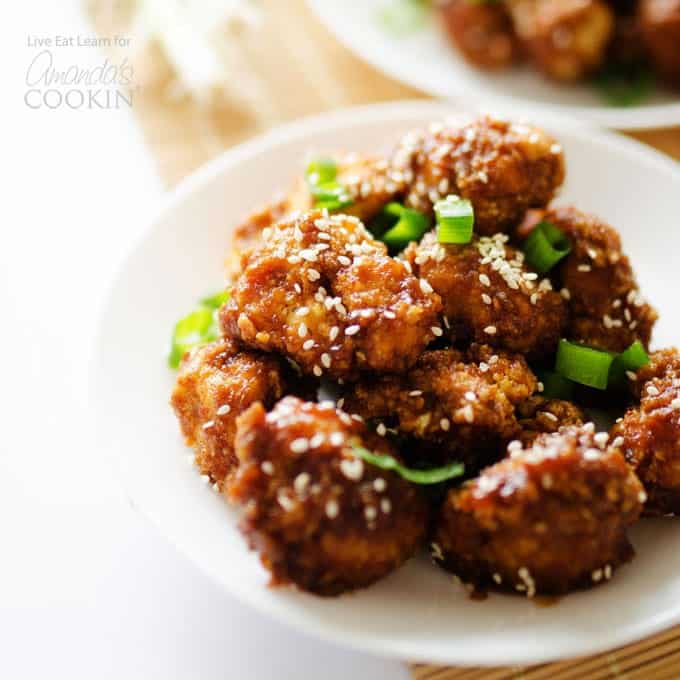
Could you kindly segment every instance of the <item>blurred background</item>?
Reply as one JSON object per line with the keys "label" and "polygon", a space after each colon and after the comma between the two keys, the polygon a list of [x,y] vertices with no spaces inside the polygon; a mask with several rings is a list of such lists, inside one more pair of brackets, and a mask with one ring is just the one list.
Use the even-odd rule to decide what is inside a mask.
{"label": "blurred background", "polygon": [[[98,436],[90,428],[87,367],[101,303],[116,268],[167,189],[225,149],[285,121],[340,107],[426,95],[389,79],[354,57],[315,19],[304,0],[86,0],[26,0],[7,11],[2,26],[3,97],[4,203],[0,249],[1,348],[4,357],[0,395],[0,641],[0,678],[136,679],[304,678],[408,678],[405,665],[339,649],[288,630],[244,608],[202,576],[135,511],[97,453]],[[669,130],[637,133],[637,137],[680,157],[680,134]]]}

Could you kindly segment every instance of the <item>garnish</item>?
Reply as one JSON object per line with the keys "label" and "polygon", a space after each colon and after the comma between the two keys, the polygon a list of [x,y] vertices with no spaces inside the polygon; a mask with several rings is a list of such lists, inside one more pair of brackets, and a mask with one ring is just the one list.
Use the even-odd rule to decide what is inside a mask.
{"label": "garnish", "polygon": [[527,262],[537,273],[544,274],[554,267],[558,262],[568,255],[571,249],[571,244],[564,234],[552,223],[542,220],[532,231],[525,241],[523,248]]}
{"label": "garnish", "polygon": [[345,186],[336,181],[338,169],[334,160],[326,158],[318,158],[312,160],[307,167],[305,177],[311,194],[314,200],[314,207],[327,209],[332,212],[351,205],[353,201]]}
{"label": "garnish", "polygon": [[423,214],[415,210],[407,208],[399,203],[391,202],[385,207],[383,212],[388,216],[397,219],[396,223],[392,226],[380,236],[380,240],[386,244],[392,252],[397,252],[403,250],[409,242],[419,240],[422,235],[426,232],[429,226],[427,217]]}
{"label": "garnish", "polygon": [[610,386],[619,387],[625,385],[626,373],[631,372],[635,372],[649,363],[650,359],[642,343],[637,339],[625,350],[614,358],[610,371]]}
{"label": "garnish", "polygon": [[543,389],[540,394],[544,397],[550,399],[572,400],[574,388],[574,383],[555,371],[544,370],[537,372],[537,376],[543,387]]}
{"label": "garnish", "polygon": [[426,0],[391,0],[393,1],[381,8],[378,17],[380,24],[385,31],[395,37],[404,37],[418,31],[425,25],[427,17],[427,4]]}
{"label": "garnish", "polygon": [[637,61],[631,61],[624,63],[616,62],[606,65],[595,77],[594,84],[608,103],[613,106],[628,107],[639,104],[649,97],[654,88],[654,74],[645,63]]}
{"label": "garnish", "polygon": [[471,242],[474,223],[474,210],[471,202],[456,195],[449,195],[446,199],[438,201],[434,207],[436,218],[438,239],[440,243],[449,244],[463,244]]}
{"label": "garnish", "polygon": [[401,464],[392,456],[385,454],[376,454],[359,445],[352,445],[355,454],[364,461],[381,469],[394,471],[407,480],[413,483],[424,485],[436,484],[462,475],[464,471],[463,463],[454,462],[437,468],[425,469],[412,469]]}
{"label": "garnish", "polygon": [[168,358],[168,363],[171,368],[177,369],[185,352],[194,347],[206,344],[215,340],[219,337],[219,326],[217,320],[217,313],[219,309],[229,298],[229,291],[223,291],[202,299],[199,304],[198,308],[193,311],[176,323],[172,337],[171,348]]}
{"label": "garnish", "polygon": [[605,390],[608,386],[610,369],[616,355],[609,352],[598,350],[562,339],[559,344],[557,354],[555,370],[562,376],[575,382],[601,390]]}

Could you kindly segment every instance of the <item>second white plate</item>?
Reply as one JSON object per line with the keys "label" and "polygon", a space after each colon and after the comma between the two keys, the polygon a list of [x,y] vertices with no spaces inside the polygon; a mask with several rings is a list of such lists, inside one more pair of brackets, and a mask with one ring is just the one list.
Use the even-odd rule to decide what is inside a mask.
{"label": "second white plate", "polygon": [[606,106],[598,92],[588,84],[566,85],[548,81],[530,67],[520,67],[497,73],[476,69],[468,65],[437,24],[432,16],[424,28],[407,37],[396,37],[384,32],[377,18],[380,10],[394,0],[363,0],[356,2],[341,0],[308,0],[309,5],[324,24],[343,44],[360,57],[389,76],[433,96],[454,100],[461,107],[480,106],[529,114],[535,118],[548,114],[568,115],[574,120],[620,129],[652,128],[680,124],[680,93],[659,89],[643,104],[626,108]]}

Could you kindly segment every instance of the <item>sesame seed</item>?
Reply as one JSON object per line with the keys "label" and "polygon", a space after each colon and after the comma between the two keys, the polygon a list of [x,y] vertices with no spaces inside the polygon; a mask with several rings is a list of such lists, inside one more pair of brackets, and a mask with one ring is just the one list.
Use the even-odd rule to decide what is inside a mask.
{"label": "sesame seed", "polygon": [[477,395],[472,391],[466,391],[464,395],[465,399],[469,401],[473,401],[473,402],[477,400]]}
{"label": "sesame seed", "polygon": [[273,464],[269,461],[263,461],[260,466],[262,470],[264,473],[269,475],[273,474],[274,470],[274,468]]}
{"label": "sesame seed", "polygon": [[637,379],[637,376],[635,372],[629,370],[627,371],[626,372],[626,376],[627,376],[629,380],[633,381]]}
{"label": "sesame seed", "polygon": [[298,326],[297,331],[297,333],[300,338],[302,338],[306,337],[308,333],[308,329],[305,323],[303,322]]}
{"label": "sesame seed", "polygon": [[334,432],[330,435],[329,440],[332,445],[337,447],[343,445],[345,438],[344,434],[341,432]]}
{"label": "sesame seed", "polygon": [[349,266],[352,262],[350,258],[344,255],[340,255],[339,257],[338,255],[338,261],[344,266]]}
{"label": "sesame seed", "polygon": [[441,328],[437,326],[432,326],[431,329],[432,333],[437,337],[441,337],[443,334],[443,332]]}
{"label": "sesame seed", "polygon": [[325,368],[330,368],[332,361],[332,360],[331,356],[327,353],[323,353],[320,358],[322,363]]}
{"label": "sesame seed", "polygon": [[231,410],[231,406],[228,404],[224,404],[217,409],[216,414],[216,415],[220,416],[228,414]]}
{"label": "sesame seed", "polygon": [[409,396],[414,397],[420,396],[423,394],[422,390],[413,390],[408,393]]}
{"label": "sesame seed", "polygon": [[560,295],[561,295],[563,299],[568,300],[566,301],[570,300],[571,296],[569,289],[563,287],[560,291]]}
{"label": "sesame seed", "polygon": [[487,372],[489,369],[489,365],[485,362],[480,362],[479,367],[480,371],[483,373]]}
{"label": "sesame seed", "polygon": [[467,404],[462,410],[463,415],[467,423],[474,423],[474,412],[471,405]]}
{"label": "sesame seed", "polygon": [[338,409],[342,409],[344,405],[345,399],[343,396],[342,398],[338,399],[336,406]]}
{"label": "sesame seed", "polygon": [[301,294],[302,290],[302,289],[299,283],[295,283],[294,285],[294,289],[297,294]]}
{"label": "sesame seed", "polygon": [[484,293],[481,296],[483,303],[488,305],[492,304],[492,299],[488,294]]}
{"label": "sesame seed", "polygon": [[307,351],[313,348],[315,343],[313,339],[309,339],[304,342],[302,346],[304,351],[305,350]]}
{"label": "sesame seed", "polygon": [[613,447],[618,448],[622,447],[624,443],[624,439],[622,436],[618,436],[613,440],[612,445]]}
{"label": "sesame seed", "polygon": [[387,484],[386,482],[383,478],[379,477],[373,481],[373,486],[376,492],[382,492],[386,490]]}
{"label": "sesame seed", "polygon": [[495,335],[497,331],[496,327],[492,325],[491,325],[484,328],[484,332],[487,334],[491,335]]}
{"label": "sesame seed", "polygon": [[338,326],[334,326],[330,329],[329,334],[329,338],[331,342],[335,340],[336,339],[338,335],[340,330]]}
{"label": "sesame seed", "polygon": [[306,316],[309,312],[309,308],[305,306],[301,307],[296,310],[296,314],[299,316]]}
{"label": "sesame seed", "polygon": [[309,443],[311,449],[317,448],[322,445],[325,440],[325,435],[322,433],[317,433],[310,438]]}
{"label": "sesame seed", "polygon": [[214,427],[215,423],[214,420],[210,420],[204,423],[203,422],[202,428],[203,430],[207,430],[213,427]]}
{"label": "sesame seed", "polygon": [[480,283],[481,283],[485,286],[490,286],[491,284],[489,277],[485,274],[483,273],[478,276]]}
{"label": "sesame seed", "polygon": [[297,438],[291,442],[290,446],[290,450],[294,453],[302,453],[306,452],[309,448],[309,440],[305,438]]}
{"label": "sesame seed", "polygon": [[380,502],[380,507],[383,513],[388,515],[391,511],[392,506],[391,503],[390,499],[386,498],[382,498]]}
{"label": "sesame seed", "polygon": [[385,436],[387,431],[387,427],[382,422],[377,425],[376,430],[377,434],[380,436]]}
{"label": "sesame seed", "polygon": [[297,495],[302,495],[306,489],[310,481],[310,475],[306,472],[302,472],[295,478],[294,483],[294,488]]}
{"label": "sesame seed", "polygon": [[450,422],[448,418],[442,418],[440,421],[440,426],[443,431],[449,431],[450,427]]}
{"label": "sesame seed", "polygon": [[599,446],[603,447],[607,444],[609,437],[608,433],[604,432],[600,432],[595,434],[593,438],[594,440]]}
{"label": "sesame seed", "polygon": [[495,583],[500,585],[502,582],[502,578],[500,574],[498,573],[494,573],[493,572],[492,577]]}
{"label": "sesame seed", "polygon": [[328,500],[325,507],[325,512],[328,518],[333,519],[337,517],[339,513],[339,506],[336,500]]}
{"label": "sesame seed", "polygon": [[371,506],[366,506],[364,510],[364,514],[365,518],[369,521],[371,521],[375,519],[377,515],[377,511],[375,507]]}
{"label": "sesame seed", "polygon": [[316,365],[314,365],[312,370],[313,374],[317,377],[322,377],[320,376],[324,373],[320,366]]}
{"label": "sesame seed", "polygon": [[650,396],[658,396],[659,394],[659,390],[653,385],[648,385],[646,388],[646,393]]}
{"label": "sesame seed", "polygon": [[345,329],[345,335],[348,336],[352,336],[356,334],[360,331],[360,326],[355,324],[350,326]]}
{"label": "sesame seed", "polygon": [[605,579],[610,580],[612,575],[612,569],[611,565],[607,564],[604,568],[604,575]]}
{"label": "sesame seed", "polygon": [[419,281],[419,285],[421,290],[424,294],[430,294],[434,291],[433,290],[432,286],[426,280],[421,278]]}
{"label": "sesame seed", "polygon": [[647,495],[645,491],[643,490],[644,491],[640,491],[638,495],[638,501],[641,503],[645,503],[647,499]]}
{"label": "sesame seed", "polygon": [[587,264],[582,264],[577,266],[577,271],[586,273],[591,271],[591,266]]}
{"label": "sesame seed", "polygon": [[592,581],[596,583],[600,581],[602,581],[601,580],[603,576],[603,571],[602,569],[598,569],[593,571],[591,575]]}
{"label": "sesame seed", "polygon": [[433,541],[430,545],[431,554],[434,559],[440,561],[444,559],[444,555],[441,548],[439,544]]}
{"label": "sesame seed", "polygon": [[307,277],[309,281],[313,282],[319,280],[321,277],[320,273],[317,270],[313,269],[309,269],[307,273]]}
{"label": "sesame seed", "polygon": [[389,310],[385,310],[383,314],[386,318],[391,319],[396,319],[396,315],[393,311]]}
{"label": "sesame seed", "polygon": [[280,490],[277,494],[277,500],[283,509],[287,511],[294,507],[295,503],[292,499],[287,496],[284,490]]}
{"label": "sesame seed", "polygon": [[672,409],[676,410],[680,409],[680,397],[676,397],[671,401],[670,406]]}

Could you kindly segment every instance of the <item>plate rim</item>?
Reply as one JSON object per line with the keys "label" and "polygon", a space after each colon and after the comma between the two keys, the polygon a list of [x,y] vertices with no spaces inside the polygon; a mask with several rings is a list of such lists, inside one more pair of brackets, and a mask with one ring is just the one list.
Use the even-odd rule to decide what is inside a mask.
{"label": "plate rim", "polygon": [[[167,214],[194,192],[200,190],[222,173],[237,166],[244,159],[266,151],[273,146],[300,139],[326,129],[344,127],[359,123],[414,119],[435,119],[439,116],[459,114],[462,110],[450,102],[427,100],[411,100],[352,107],[311,116],[278,126],[263,134],[229,149],[196,170],[167,193],[124,252],[106,286],[99,306],[95,331],[88,362],[88,406],[93,434],[102,431],[103,411],[98,406],[105,379],[104,327],[118,287],[124,279],[127,268],[139,249],[161,226]],[[118,447],[104,443],[100,449],[116,476],[126,497],[134,509],[147,518],[178,551],[230,595],[259,612],[310,636],[349,648],[405,661],[463,666],[498,666],[499,660],[476,654],[461,655],[418,651],[418,642],[412,646],[401,641],[399,650],[390,639],[363,638],[361,631],[332,629],[284,608],[267,603],[266,599],[237,588],[228,588],[213,568],[193,553],[184,538],[166,530],[166,525],[144,502],[140,502],[130,490],[132,484],[126,477],[114,454]],[[624,634],[614,634],[611,628],[589,644],[569,645],[568,640],[562,640],[560,649],[551,649],[546,652],[525,654],[521,650],[505,655],[503,665],[534,664],[591,655],[614,649],[655,634],[680,622],[680,604],[675,611],[668,611],[628,625]],[[680,165],[660,152],[637,141],[615,132],[598,129],[553,115],[542,115],[537,123],[561,124],[576,136],[597,138],[608,145],[612,144],[637,158],[640,163],[654,166],[671,175],[680,187]]]}
{"label": "plate rim", "polygon": [[454,91],[455,87],[449,90],[443,88],[437,92],[431,88],[424,89],[418,78],[412,73],[398,73],[390,67],[388,57],[382,58],[378,52],[367,49],[362,41],[352,33],[344,33],[331,19],[330,11],[325,0],[305,0],[315,17],[332,35],[335,39],[355,56],[371,66],[388,78],[416,89],[426,95],[455,102],[458,106],[469,108],[468,104],[463,104],[456,99],[463,96],[471,98],[473,105],[485,104],[497,108],[522,112],[530,112],[536,119],[554,115],[578,116],[585,122],[616,130],[647,130],[680,125],[680,94],[677,102],[670,102],[648,106],[618,107],[548,104],[526,98],[494,93],[490,90],[464,90]]}

